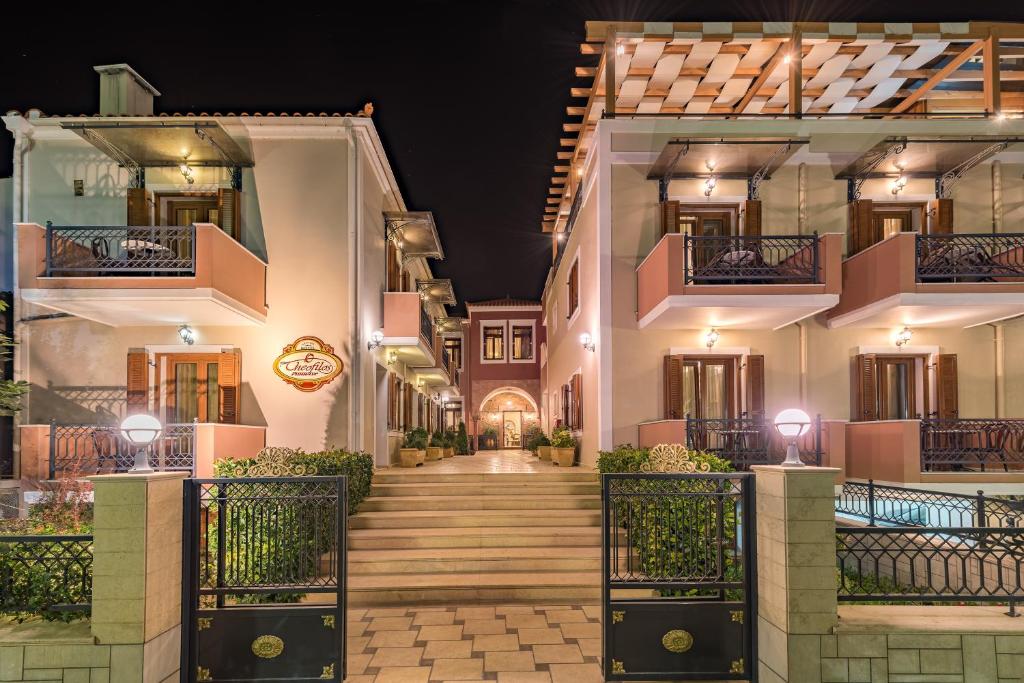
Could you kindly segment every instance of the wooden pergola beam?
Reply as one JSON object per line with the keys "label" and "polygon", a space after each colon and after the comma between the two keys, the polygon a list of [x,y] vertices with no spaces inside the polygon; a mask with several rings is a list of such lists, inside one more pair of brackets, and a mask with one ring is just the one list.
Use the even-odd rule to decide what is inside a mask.
{"label": "wooden pergola beam", "polygon": [[767,65],[761,72],[741,99],[733,108],[732,112],[742,113],[756,94],[761,88],[779,64],[784,58],[787,50],[781,46],[774,52]]}
{"label": "wooden pergola beam", "polygon": [[998,116],[1001,112],[1000,48],[998,38],[991,34],[984,42],[982,53],[984,77],[983,82],[983,90],[985,98],[985,109],[988,114]]}
{"label": "wooden pergola beam", "polygon": [[605,40],[604,57],[605,87],[605,109],[604,116],[615,118],[616,96],[616,41],[616,29],[614,25],[608,27]]}
{"label": "wooden pergola beam", "polygon": [[797,30],[793,35],[790,43],[789,58],[789,104],[790,114],[797,118],[802,117],[803,107],[803,74],[802,61],[803,57],[802,42],[802,34]]}
{"label": "wooden pergola beam", "polygon": [[912,93],[891,109],[891,113],[901,113],[906,111],[948,76],[954,72],[984,47],[985,40],[977,40],[957,55]]}

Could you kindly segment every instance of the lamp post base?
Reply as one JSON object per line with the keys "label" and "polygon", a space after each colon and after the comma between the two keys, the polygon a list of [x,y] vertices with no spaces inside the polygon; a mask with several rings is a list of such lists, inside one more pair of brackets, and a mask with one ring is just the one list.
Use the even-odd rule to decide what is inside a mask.
{"label": "lamp post base", "polygon": [[787,447],[786,458],[781,464],[782,467],[804,467],[805,465],[801,460],[799,454],[799,450],[795,442],[790,442]]}
{"label": "lamp post base", "polygon": [[151,473],[155,471],[150,465],[148,459],[145,447],[137,449],[133,465],[128,471],[135,473]]}

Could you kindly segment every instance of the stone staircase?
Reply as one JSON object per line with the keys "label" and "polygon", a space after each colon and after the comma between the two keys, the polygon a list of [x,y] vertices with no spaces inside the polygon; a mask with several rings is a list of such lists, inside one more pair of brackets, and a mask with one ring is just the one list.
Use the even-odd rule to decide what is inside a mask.
{"label": "stone staircase", "polygon": [[528,473],[433,473],[427,471],[377,471],[372,492],[349,522],[349,605],[421,604],[483,602],[555,602],[559,604],[589,602],[600,599],[600,485],[596,474],[577,470]]}

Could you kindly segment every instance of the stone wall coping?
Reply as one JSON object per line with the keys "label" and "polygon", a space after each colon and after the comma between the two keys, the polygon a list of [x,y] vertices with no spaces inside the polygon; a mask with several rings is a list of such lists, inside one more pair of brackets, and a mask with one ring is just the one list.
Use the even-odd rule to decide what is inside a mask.
{"label": "stone wall coping", "polygon": [[754,472],[762,472],[781,473],[797,475],[798,474],[819,474],[829,473],[834,474],[840,472],[840,468],[808,466],[800,467],[784,467],[780,465],[751,465],[750,470]]}
{"label": "stone wall coping", "polygon": [[84,620],[70,623],[56,622],[50,622],[34,619],[25,622],[19,623],[11,618],[5,618],[0,621],[0,646],[28,645],[33,644],[56,645],[67,644],[84,645],[95,645],[95,640],[91,633],[90,621]]}
{"label": "stone wall coping", "polygon": [[90,482],[100,483],[130,481],[154,481],[168,479],[172,480],[177,479],[183,480],[189,477],[189,473],[185,472],[163,472],[141,473],[126,472],[126,473],[95,475],[87,477]]}
{"label": "stone wall coping", "polygon": [[1007,607],[1002,605],[982,606],[958,606],[840,605],[838,609],[839,619],[835,633],[935,633],[968,634],[1011,634],[1024,636],[1024,617],[1014,618],[1006,616]]}

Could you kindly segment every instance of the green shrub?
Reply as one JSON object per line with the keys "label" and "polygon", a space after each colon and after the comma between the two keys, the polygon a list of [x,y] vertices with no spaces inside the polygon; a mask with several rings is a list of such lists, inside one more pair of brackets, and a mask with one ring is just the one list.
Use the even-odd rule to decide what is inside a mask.
{"label": "green shrub", "polygon": [[444,437],[440,431],[434,431],[430,438],[429,447],[436,448],[444,448]]}
{"label": "green shrub", "polygon": [[458,430],[455,441],[455,446],[456,454],[461,455],[469,455],[469,447],[468,436],[465,423],[460,421],[458,426]]}
{"label": "green shrub", "polygon": [[597,465],[599,472],[604,473],[616,473],[639,472],[641,465],[647,462],[649,458],[649,448],[635,448],[630,444],[619,444],[611,451],[599,451]]}
{"label": "green shrub", "polygon": [[445,448],[455,448],[456,435],[453,430],[448,429],[443,432],[442,437],[442,441]]}
{"label": "green shrub", "polygon": [[566,427],[559,427],[554,430],[551,439],[551,446],[555,448],[575,448],[577,445],[577,441]]}
{"label": "green shrub", "polygon": [[536,453],[539,446],[546,445],[550,445],[550,441],[538,424],[532,424],[524,430],[523,437],[524,447],[528,450]]}
{"label": "green shrub", "polygon": [[421,427],[416,428],[406,432],[402,448],[414,448],[418,450],[425,450],[427,446],[428,435],[425,429]]}
{"label": "green shrub", "polygon": [[0,576],[3,586],[0,596],[0,613],[13,617],[18,623],[37,615],[46,621],[68,622],[89,617],[88,610],[53,609],[58,606],[79,605],[91,602],[92,563],[83,565],[76,562],[62,562],[60,568],[50,568],[35,559],[34,555],[39,551],[35,544],[6,542],[0,536]]}

